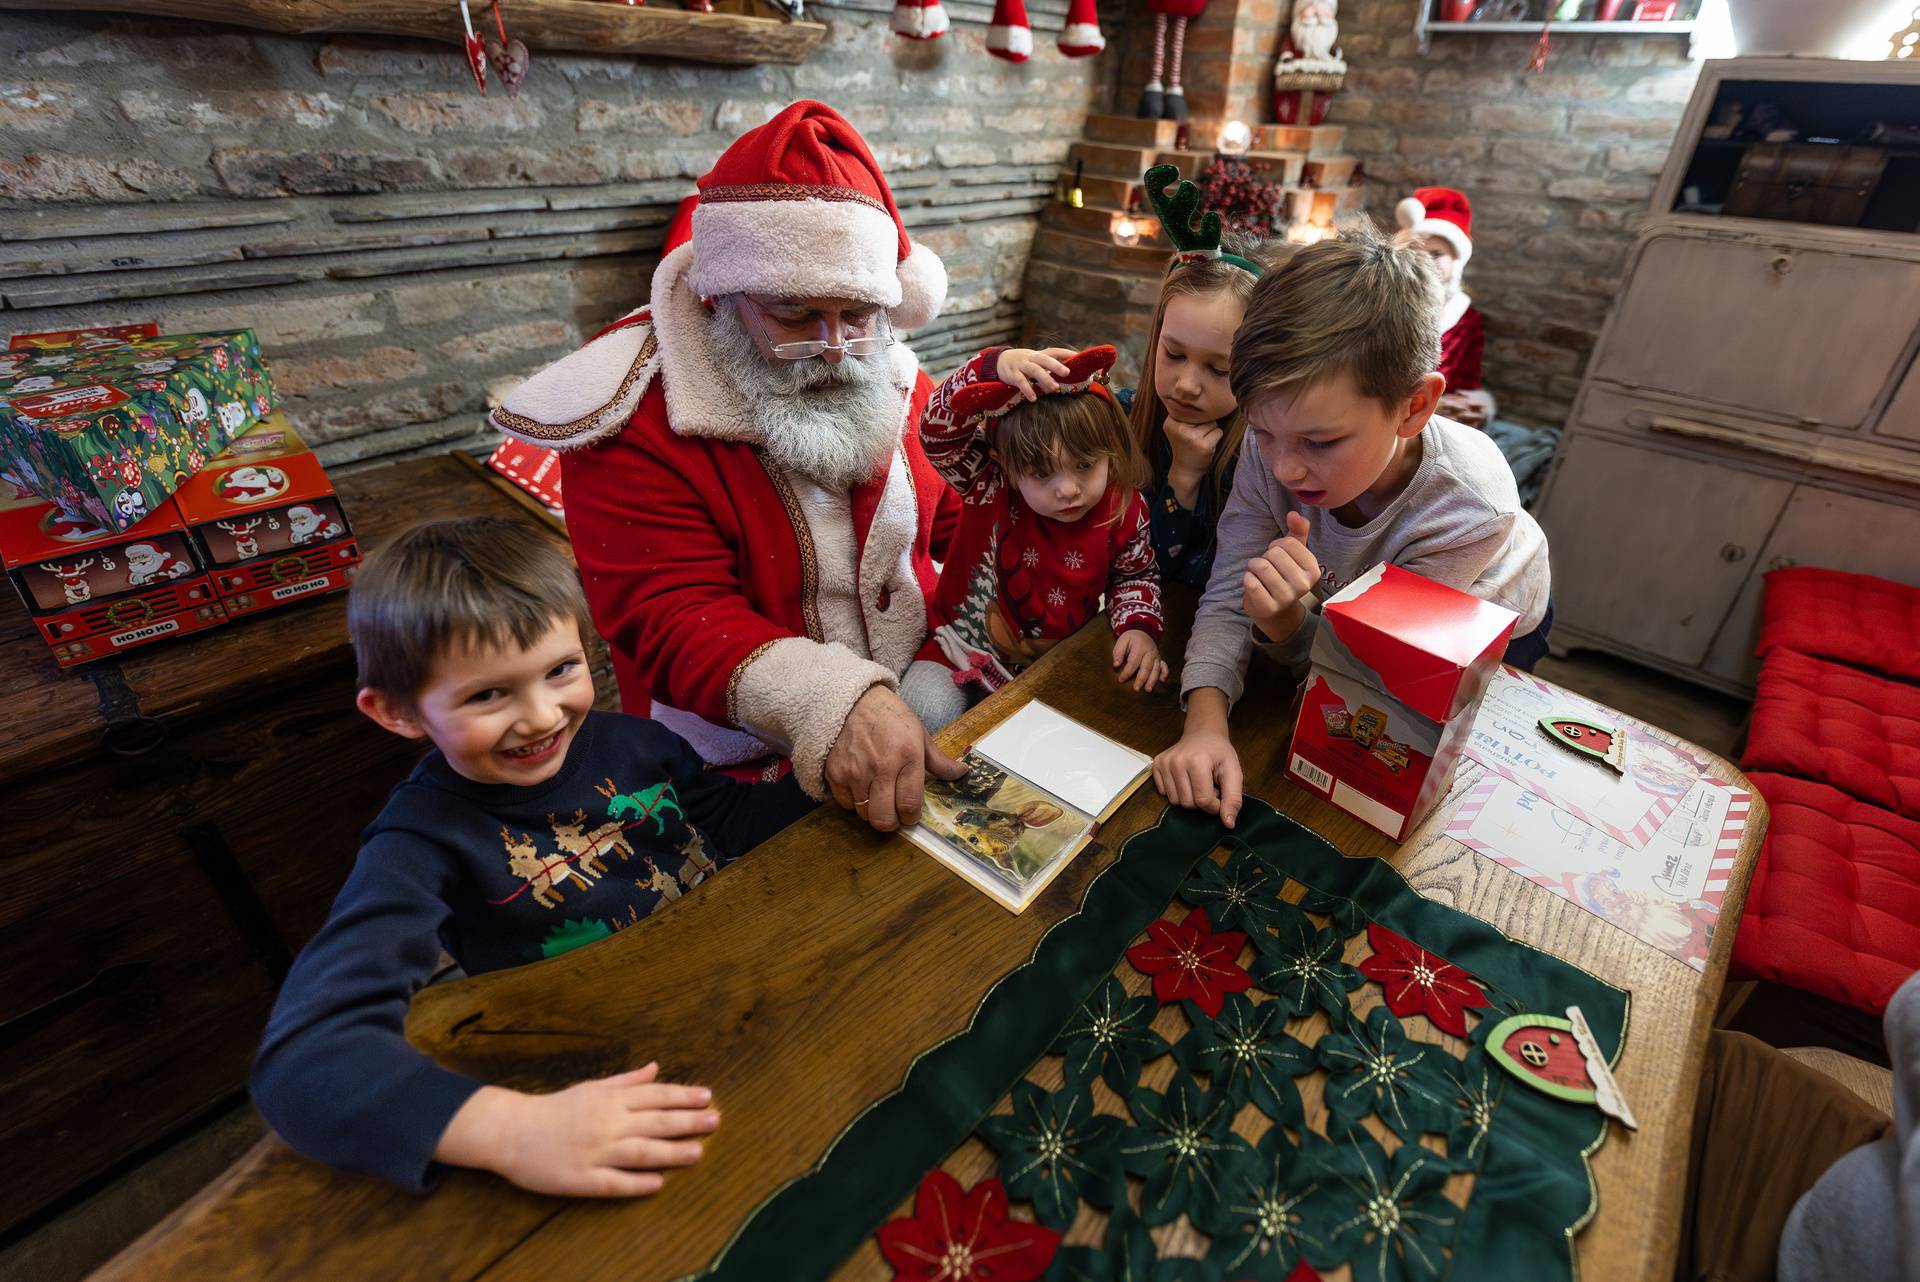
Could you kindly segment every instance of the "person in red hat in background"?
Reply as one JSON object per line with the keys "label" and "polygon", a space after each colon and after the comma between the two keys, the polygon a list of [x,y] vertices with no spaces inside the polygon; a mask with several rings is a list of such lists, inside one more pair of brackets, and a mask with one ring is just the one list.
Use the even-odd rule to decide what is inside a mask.
{"label": "person in red hat in background", "polygon": [[952,779],[963,772],[928,737],[964,708],[964,698],[929,635],[927,600],[937,582],[934,560],[956,523],[959,501],[926,460],[917,424],[933,385],[895,332],[930,322],[945,298],[946,272],[933,252],[910,242],[885,179],[857,130],[826,105],[802,100],[737,140],[698,183],[698,196],[653,275],[650,301],[517,388],[490,417],[503,432],[561,451],[568,528],[596,626],[609,643],[626,711],[651,716],[687,739],[710,765],[741,778],[775,778],[790,767],[809,796],[835,799],[884,832],[917,820],[926,772]]}
{"label": "person in red hat in background", "polygon": [[1464,193],[1445,187],[1422,187],[1396,205],[1396,220],[1400,228],[1432,256],[1447,293],[1441,310],[1442,350],[1439,371],[1447,381],[1436,411],[1466,425],[1485,429],[1495,416],[1495,400],[1482,383],[1483,318],[1461,287],[1464,268],[1472,254],[1471,207]]}

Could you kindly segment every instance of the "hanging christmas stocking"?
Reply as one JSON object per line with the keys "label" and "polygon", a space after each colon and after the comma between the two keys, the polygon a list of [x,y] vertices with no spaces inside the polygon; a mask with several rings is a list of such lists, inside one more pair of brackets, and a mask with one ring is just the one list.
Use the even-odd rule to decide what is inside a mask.
{"label": "hanging christmas stocking", "polygon": [[1032,51],[1032,35],[1024,0],[997,0],[987,40],[988,52],[994,56],[1015,63],[1027,61]]}
{"label": "hanging christmas stocking", "polygon": [[1067,57],[1084,57],[1098,54],[1104,49],[1106,42],[1098,24],[1095,0],[1071,0],[1065,24],[1057,42],[1059,50]]}
{"label": "hanging christmas stocking", "polygon": [[929,40],[943,36],[949,28],[949,18],[940,0],[897,0],[892,16],[891,27],[895,33],[910,39]]}

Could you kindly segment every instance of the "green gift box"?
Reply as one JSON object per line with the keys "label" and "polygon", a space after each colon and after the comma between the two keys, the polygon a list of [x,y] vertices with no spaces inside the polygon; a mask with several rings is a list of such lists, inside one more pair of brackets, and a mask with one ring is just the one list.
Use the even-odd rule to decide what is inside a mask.
{"label": "green gift box", "polygon": [[253,331],[232,332],[168,335],[134,339],[106,350],[11,351],[0,354],[0,452],[14,478],[73,517],[84,515],[112,530],[126,530],[151,513],[188,478],[279,403]]}

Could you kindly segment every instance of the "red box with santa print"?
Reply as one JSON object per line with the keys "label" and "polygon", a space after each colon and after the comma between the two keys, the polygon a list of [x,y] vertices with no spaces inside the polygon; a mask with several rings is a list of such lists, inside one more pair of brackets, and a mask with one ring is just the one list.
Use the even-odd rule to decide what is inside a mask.
{"label": "red box with santa print", "polygon": [[189,526],[227,613],[237,617],[348,587],[360,557],[348,520],[322,466],[282,413],[275,410],[175,492],[174,500]]}
{"label": "red box with santa print", "polygon": [[113,531],[61,513],[54,505],[9,486],[0,498],[0,561],[22,597],[35,626],[60,666],[68,667],[119,654],[164,639],[217,626],[227,618],[179,514],[170,504],[126,531]]}
{"label": "red box with santa print", "polygon": [[486,460],[488,465],[538,500],[544,506],[556,512],[563,512],[561,462],[557,451],[507,437]]}
{"label": "red box with santa print", "polygon": [[1432,810],[1448,788],[1486,686],[1498,666],[1519,616],[1514,612],[1392,565],[1377,565],[1324,603],[1311,654],[1312,665],[1289,753],[1287,773],[1291,779],[1399,842]]}

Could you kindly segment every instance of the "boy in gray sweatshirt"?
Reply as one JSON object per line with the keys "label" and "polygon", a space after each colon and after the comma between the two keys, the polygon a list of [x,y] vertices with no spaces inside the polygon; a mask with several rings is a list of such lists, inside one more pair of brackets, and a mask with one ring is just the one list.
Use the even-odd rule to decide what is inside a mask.
{"label": "boy in gray sweatshirt", "polygon": [[1256,643],[1296,668],[1304,668],[1316,628],[1318,603],[1376,564],[1387,562],[1514,609],[1520,616],[1507,660],[1527,668],[1543,654],[1550,619],[1548,551],[1544,534],[1520,504],[1512,472],[1486,436],[1433,413],[1446,382],[1437,372],[1440,292],[1426,253],[1359,227],[1300,251],[1257,284],[1232,349],[1231,382],[1249,422],[1234,486],[1220,517],[1214,570],[1194,621],[1181,679],[1187,719],[1182,739],[1153,762],[1156,787],[1173,802],[1219,814],[1232,827],[1242,801],[1242,770],[1227,727]]}

